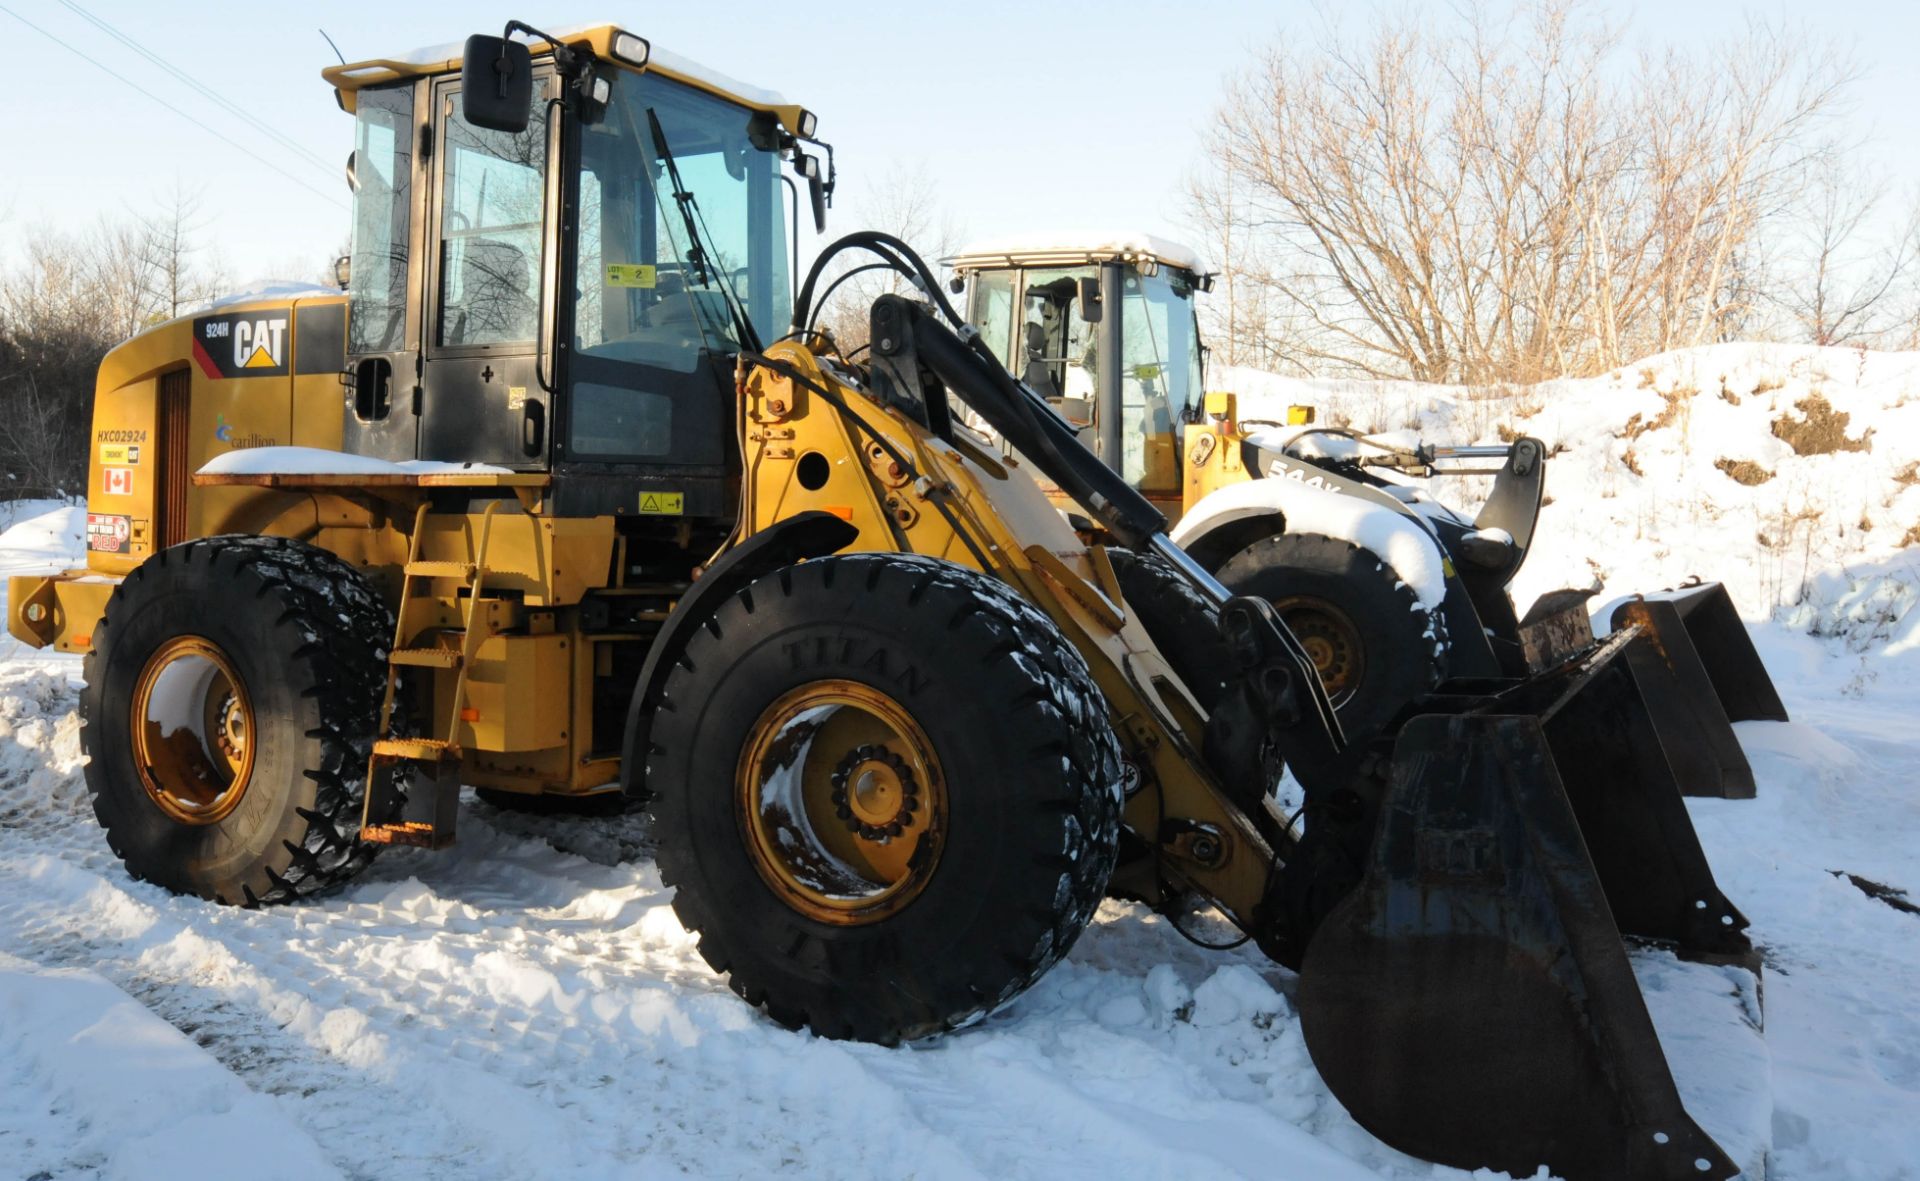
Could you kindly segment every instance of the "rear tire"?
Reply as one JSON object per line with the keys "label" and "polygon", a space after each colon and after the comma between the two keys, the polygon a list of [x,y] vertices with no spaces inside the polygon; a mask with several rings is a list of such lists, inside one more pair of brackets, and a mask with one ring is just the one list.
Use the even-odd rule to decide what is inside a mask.
{"label": "rear tire", "polygon": [[1220,582],[1235,593],[1261,597],[1274,604],[1289,627],[1313,655],[1348,739],[1363,739],[1380,733],[1408,704],[1433,688],[1443,676],[1446,630],[1439,612],[1422,606],[1417,595],[1376,554],[1352,543],[1323,535],[1283,533],[1258,540],[1228,560],[1217,572]]}
{"label": "rear tire", "polygon": [[741,996],[781,1022],[831,1037],[891,1043],[967,1025],[1019,994],[1068,951],[1101,900],[1115,860],[1121,799],[1118,744],[1086,664],[1047,617],[995,580],[935,559],[889,554],[854,554],[809,561],[762,578],[728,600],[693,636],[665,682],[647,766],[663,881],[677,889],[673,906],[707,960]]}
{"label": "rear tire", "polygon": [[1214,711],[1234,667],[1224,639],[1220,633],[1218,612],[1179,572],[1156,554],[1110,547],[1108,554],[1123,594],[1162,656],[1205,711]]}
{"label": "rear tire", "polygon": [[86,660],[81,708],[88,788],[109,844],[134,877],[218,902],[251,906],[307,896],[348,879],[371,861],[376,849],[356,841],[369,755],[384,678],[385,646],[394,626],[391,614],[355,569],[330,553],[294,539],[220,535],[159,551],[128,576],[111,596]]}

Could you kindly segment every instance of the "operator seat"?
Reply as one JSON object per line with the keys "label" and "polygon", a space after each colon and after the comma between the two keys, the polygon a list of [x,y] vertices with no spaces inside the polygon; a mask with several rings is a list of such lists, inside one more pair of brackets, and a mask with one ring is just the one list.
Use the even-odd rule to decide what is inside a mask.
{"label": "operator seat", "polygon": [[466,241],[462,255],[460,310],[447,343],[455,345],[492,344],[534,340],[537,333],[538,303],[528,292],[532,272],[526,254],[517,245],[496,239],[476,238]]}
{"label": "operator seat", "polygon": [[1022,381],[1037,394],[1050,400],[1057,400],[1061,396],[1045,360],[1045,329],[1039,322],[1031,321],[1025,325],[1025,360]]}

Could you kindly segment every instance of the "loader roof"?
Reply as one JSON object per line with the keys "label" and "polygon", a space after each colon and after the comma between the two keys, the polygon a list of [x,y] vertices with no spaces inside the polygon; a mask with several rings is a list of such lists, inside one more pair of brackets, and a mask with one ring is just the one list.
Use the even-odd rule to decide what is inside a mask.
{"label": "loader roof", "polygon": [[1018,234],[971,242],[947,262],[959,271],[1018,266],[1070,265],[1109,261],[1141,262],[1149,261],[1199,274],[1207,269],[1197,253],[1184,245],[1150,234],[1138,232],[1117,232],[1081,229]]}
{"label": "loader roof", "polygon": [[[553,37],[572,47],[587,49],[598,58],[622,67],[664,76],[753,109],[774,113],[789,132],[802,135],[803,107],[786,100],[780,93],[747,84],[650,43],[645,66],[634,66],[611,52],[615,36],[628,31],[609,22],[560,26],[549,31]],[[450,43],[410,50],[393,57],[380,57],[326,68],[321,76],[336,88],[341,107],[351,113],[355,108],[356,92],[363,87],[409,78],[458,72],[462,63],[464,43]],[[535,56],[551,48],[547,41],[535,39],[528,42]]]}

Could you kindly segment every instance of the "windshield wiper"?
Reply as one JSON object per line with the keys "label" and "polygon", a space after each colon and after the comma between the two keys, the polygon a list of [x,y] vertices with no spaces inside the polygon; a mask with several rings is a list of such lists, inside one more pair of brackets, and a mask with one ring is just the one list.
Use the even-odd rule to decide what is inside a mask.
{"label": "windshield wiper", "polygon": [[762,351],[761,343],[723,267],[707,247],[707,237],[702,231],[705,222],[693,193],[686,189],[657,113],[649,106],[647,116],[656,153],[666,168],[688,240],[686,263],[693,268],[696,281],[703,287],[716,280],[742,347],[756,353]]}

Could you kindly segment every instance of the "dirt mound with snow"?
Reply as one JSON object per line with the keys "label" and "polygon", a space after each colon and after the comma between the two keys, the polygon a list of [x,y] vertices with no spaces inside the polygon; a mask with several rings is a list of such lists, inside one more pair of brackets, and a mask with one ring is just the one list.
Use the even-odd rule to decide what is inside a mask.
{"label": "dirt mound with snow", "polygon": [[[1231,366],[1209,374],[1209,388],[1238,391],[1244,419],[1283,419],[1287,403],[1315,404],[1321,423],[1439,443],[1495,443],[1530,434],[1550,447],[1546,500],[1532,552],[1513,589],[1522,606],[1546,589],[1599,584],[1600,599],[1677,584],[1694,577],[1725,582],[1748,620],[1771,619],[1814,635],[1840,637],[1854,653],[1898,656],[1920,647],[1920,354],[1761,344],[1724,344],[1663,354],[1594,378],[1558,380],[1533,386],[1438,386],[1407,382],[1303,381]],[[1434,494],[1466,512],[1476,508],[1490,481],[1457,476],[1435,481]]]}

